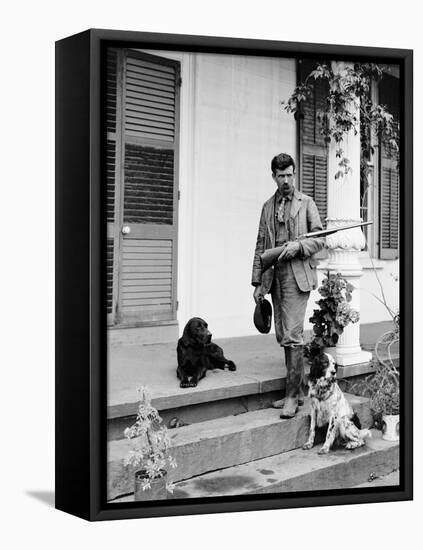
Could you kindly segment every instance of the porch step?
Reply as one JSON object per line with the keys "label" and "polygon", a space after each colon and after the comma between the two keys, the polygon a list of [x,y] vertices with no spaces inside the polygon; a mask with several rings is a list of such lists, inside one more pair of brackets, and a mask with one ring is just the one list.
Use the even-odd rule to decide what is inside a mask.
{"label": "porch step", "polygon": [[[179,426],[208,421],[228,416],[232,416],[263,409],[270,407],[274,401],[280,399],[283,395],[285,384],[285,380],[280,380],[280,390],[271,391],[249,395],[242,395],[188,405],[182,405],[178,407],[159,410],[164,425],[169,427],[175,424],[175,420]],[[125,428],[133,424],[136,417],[133,415],[120,417],[109,418],[107,422],[108,437],[108,441],[124,439],[124,432]]]}
{"label": "porch step", "polygon": [[176,344],[168,344],[120,346],[109,344],[108,352],[110,367],[108,372],[109,376],[107,418],[112,419],[133,415],[137,413],[137,387],[147,386],[151,392],[153,406],[160,411],[168,410],[264,393],[283,389],[286,371],[283,365],[283,353],[270,334],[251,337],[235,338],[215,341],[224,348],[226,356],[234,361],[238,368],[235,372],[217,370],[208,372],[195,388],[180,388],[176,373],[177,364],[176,353]]}
{"label": "porch step", "polygon": [[[199,422],[255,410],[267,407],[284,393],[286,372],[282,351],[276,342],[273,334],[261,335],[215,340],[224,349],[226,356],[235,362],[238,368],[235,372],[217,370],[208,372],[206,378],[200,381],[196,388],[180,388],[176,373],[176,342],[170,343],[120,345],[110,339],[108,349],[108,399],[107,408],[108,430],[108,440],[122,439],[124,429],[132,423],[137,411],[137,387],[147,386],[152,395],[152,403],[159,411],[166,425],[174,416],[186,423]],[[370,363],[339,368],[338,378],[362,375],[372,372],[373,366]],[[371,325],[361,326],[361,336],[365,343],[374,341],[375,330]],[[376,333],[382,332],[385,327],[378,327]],[[306,374],[309,369],[306,362]]]}
{"label": "porch step", "polygon": [[109,344],[110,365],[108,383],[108,399],[107,416],[108,440],[123,439],[123,430],[134,421],[138,406],[137,387],[146,386],[151,392],[153,406],[158,410],[166,425],[172,418],[176,417],[185,423],[196,423],[268,407],[272,401],[281,397],[285,388],[286,369],[283,364],[283,354],[272,335],[261,335],[251,337],[227,339],[217,341],[223,348],[227,356],[235,362],[238,368],[235,372],[216,370],[208,372],[195,388],[180,388],[176,373],[176,345],[170,344],[119,346]]}
{"label": "porch step", "polygon": [[399,468],[399,444],[382,440],[380,432],[372,430],[372,438],[366,440],[366,446],[351,451],[343,449],[333,451],[325,455],[318,455],[319,445],[308,451],[298,449],[233,467],[195,477],[189,480],[176,483],[172,498],[192,498],[245,495],[249,494],[282,493],[302,491],[320,491],[353,487],[366,482],[373,476],[381,477]]}
{"label": "porch step", "polygon": [[[276,342],[273,334],[221,339],[214,340],[224,349],[226,356],[234,361],[239,369],[235,372],[221,371],[209,372],[196,388],[180,389],[176,374],[177,361],[176,352],[176,339],[170,343],[158,343],[145,345],[135,338],[133,344],[123,344],[113,338],[117,330],[110,332],[108,343],[108,391],[107,416],[109,420],[134,415],[137,411],[137,387],[147,386],[152,393],[153,405],[160,411],[170,410],[189,406],[202,405],[207,403],[283,390],[286,373],[282,351]],[[378,337],[391,327],[391,323],[387,322],[360,326],[360,340],[364,349],[372,350]],[[337,377],[356,376],[372,372],[372,367],[366,363],[342,368]]]}
{"label": "porch step", "polygon": [[[286,452],[301,447],[308,437],[308,414],[309,404],[307,399],[293,420],[280,420],[280,410],[269,408],[202,422],[179,428],[170,431],[172,442],[172,454],[178,465],[176,469],[169,472],[169,480],[174,481],[185,480],[205,473],[230,467]],[[134,469],[124,467],[123,460],[135,441],[123,440],[109,441],[108,448],[108,498],[111,499],[133,491],[133,477]],[[371,416],[367,399],[347,394],[347,398],[358,415],[363,427],[369,427],[371,423]]]}

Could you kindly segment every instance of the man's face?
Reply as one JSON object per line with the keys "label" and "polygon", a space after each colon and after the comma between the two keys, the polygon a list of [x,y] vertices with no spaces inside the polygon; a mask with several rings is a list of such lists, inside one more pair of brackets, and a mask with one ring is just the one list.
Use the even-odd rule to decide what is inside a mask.
{"label": "man's face", "polygon": [[277,169],[275,173],[272,173],[272,177],[276,183],[280,193],[284,196],[288,196],[293,192],[294,188],[294,182],[295,178],[294,169],[292,165],[282,170]]}

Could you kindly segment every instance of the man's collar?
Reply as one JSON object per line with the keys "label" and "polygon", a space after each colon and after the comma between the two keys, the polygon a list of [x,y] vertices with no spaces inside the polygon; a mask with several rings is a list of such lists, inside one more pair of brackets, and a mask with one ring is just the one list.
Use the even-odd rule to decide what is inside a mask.
{"label": "man's collar", "polygon": [[300,194],[295,187],[292,192],[287,196],[285,196],[281,193],[280,192],[278,188],[276,192],[277,200],[282,200],[282,198],[289,199],[287,200],[292,200],[294,196],[298,199],[300,198]]}

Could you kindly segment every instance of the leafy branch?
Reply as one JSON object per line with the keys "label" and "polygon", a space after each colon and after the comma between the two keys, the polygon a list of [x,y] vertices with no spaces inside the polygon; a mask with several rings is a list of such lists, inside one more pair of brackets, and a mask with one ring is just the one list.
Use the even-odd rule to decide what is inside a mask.
{"label": "leafy branch", "polygon": [[315,69],[308,74],[304,81],[300,83],[286,101],[282,101],[283,108],[289,113],[293,113],[296,120],[304,118],[304,104],[312,98],[314,83],[320,80],[328,82],[329,92],[325,100],[325,109],[317,112],[317,120],[319,124],[319,131],[328,146],[333,140],[336,145],[335,152],[339,169],[335,175],[335,179],[342,178],[351,171],[350,160],[346,157],[343,144],[347,135],[352,131],[356,136],[360,130],[362,158],[368,161],[374,153],[371,136],[373,131],[386,144],[394,151],[399,151],[398,142],[397,122],[385,106],[375,103],[371,98],[371,85],[373,80],[379,81],[383,76],[382,70],[378,65],[371,63],[357,63],[353,66],[347,66],[340,71],[334,72],[331,66],[318,63]]}

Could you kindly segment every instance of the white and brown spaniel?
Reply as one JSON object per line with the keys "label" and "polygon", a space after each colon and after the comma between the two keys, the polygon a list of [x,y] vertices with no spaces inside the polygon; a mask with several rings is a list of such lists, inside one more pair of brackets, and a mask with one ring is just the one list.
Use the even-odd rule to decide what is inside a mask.
{"label": "white and brown spaniel", "polygon": [[323,427],[327,425],[326,439],[318,454],[327,454],[336,440],[348,449],[353,449],[365,445],[365,437],[371,437],[371,432],[366,429],[362,430],[358,418],[336,381],[336,365],[332,356],[319,350],[311,350],[311,366],[309,380],[310,414],[310,432],[307,442],[303,445],[303,449],[311,449],[314,444],[316,427]]}

